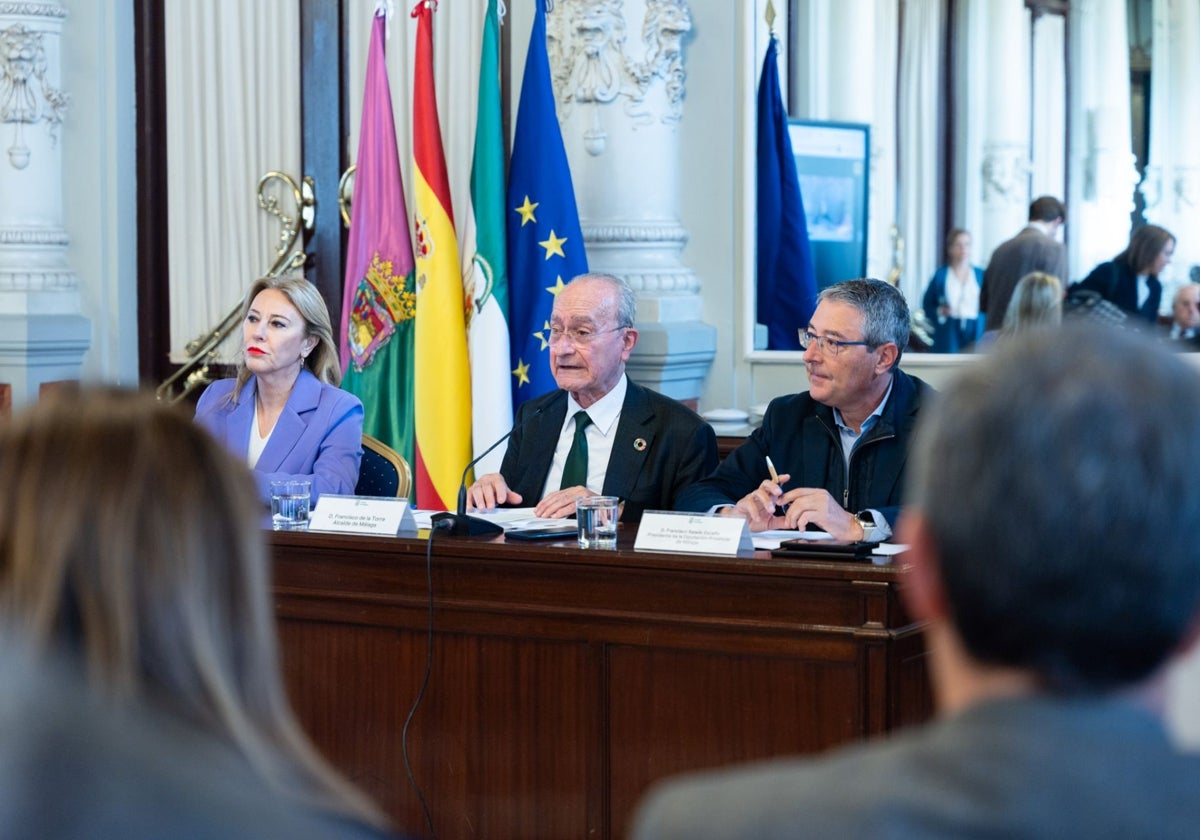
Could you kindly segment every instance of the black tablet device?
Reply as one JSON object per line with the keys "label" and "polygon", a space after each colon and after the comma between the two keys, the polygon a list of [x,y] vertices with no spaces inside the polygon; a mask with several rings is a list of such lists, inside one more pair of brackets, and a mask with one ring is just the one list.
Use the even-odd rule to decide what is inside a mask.
{"label": "black tablet device", "polygon": [[573,522],[569,525],[563,526],[551,526],[509,530],[505,532],[505,540],[531,541],[536,540],[559,540],[578,536],[578,526]]}
{"label": "black tablet device", "polygon": [[789,539],[782,542],[779,548],[773,550],[772,554],[776,556],[801,557],[810,557],[818,559],[866,561],[871,559],[874,549],[879,546],[879,542],[875,541],[806,540],[802,539]]}

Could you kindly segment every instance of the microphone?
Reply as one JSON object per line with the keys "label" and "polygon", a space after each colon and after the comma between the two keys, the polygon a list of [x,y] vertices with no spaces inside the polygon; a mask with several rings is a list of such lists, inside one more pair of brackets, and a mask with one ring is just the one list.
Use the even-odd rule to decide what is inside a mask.
{"label": "microphone", "polygon": [[[479,455],[469,462],[463,472],[458,495],[456,513],[444,512],[432,515],[431,522],[434,530],[444,530],[455,536],[492,536],[503,532],[503,527],[490,521],[477,517],[469,516],[466,512],[467,476],[476,464],[508,439],[518,430],[531,422],[557,401],[553,397],[512,428]],[[558,395],[567,393],[560,390]]]}

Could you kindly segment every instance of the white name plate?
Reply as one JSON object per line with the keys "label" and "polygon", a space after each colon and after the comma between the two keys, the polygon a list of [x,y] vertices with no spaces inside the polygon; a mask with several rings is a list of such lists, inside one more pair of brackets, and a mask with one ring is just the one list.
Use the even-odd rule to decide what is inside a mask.
{"label": "white name plate", "polygon": [[745,519],[740,517],[659,511],[647,511],[642,516],[634,546],[635,550],[661,551],[721,555],[737,555],[741,553],[752,553],[754,549]]}
{"label": "white name plate", "polygon": [[408,500],[403,498],[365,497],[323,494],[311,515],[309,525],[309,531],[349,533],[395,536],[401,532],[416,532],[416,525]]}

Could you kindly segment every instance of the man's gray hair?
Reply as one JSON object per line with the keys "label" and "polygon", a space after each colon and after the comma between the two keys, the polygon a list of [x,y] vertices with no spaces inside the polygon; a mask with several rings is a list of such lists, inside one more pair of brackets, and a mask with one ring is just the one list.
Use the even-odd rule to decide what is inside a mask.
{"label": "man's gray hair", "polygon": [[1179,286],[1172,299],[1173,304],[1178,301],[1184,291],[1188,291],[1200,288],[1200,280],[1191,280]]}
{"label": "man's gray hair", "polygon": [[611,274],[600,272],[589,272],[575,276],[570,283],[598,281],[606,282],[613,286],[617,295],[617,327],[635,327],[636,315],[636,294],[630,285],[623,279]]}
{"label": "man's gray hair", "polygon": [[903,295],[893,285],[877,279],[861,278],[841,282],[823,289],[818,295],[817,302],[827,301],[848,304],[862,313],[864,317],[864,340],[874,348],[888,342],[896,344],[899,352],[893,370],[897,367],[908,342],[911,326],[910,312]]}
{"label": "man's gray hair", "polygon": [[1179,357],[1132,331],[1080,324],[1031,333],[998,345],[993,354],[968,367],[923,413],[909,461],[907,501],[927,522],[951,619],[968,651],[977,661],[1033,671],[1048,690],[1066,693],[1100,691],[1136,683],[1154,671],[1177,649],[1200,608],[1200,558],[1195,547],[1200,530],[1200,440],[1191,421],[1200,415],[1200,374]]}

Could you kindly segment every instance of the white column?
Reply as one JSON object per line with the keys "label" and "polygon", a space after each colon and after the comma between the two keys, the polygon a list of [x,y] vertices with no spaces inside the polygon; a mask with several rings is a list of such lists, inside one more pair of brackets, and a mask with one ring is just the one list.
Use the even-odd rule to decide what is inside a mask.
{"label": "white column", "polygon": [[1146,220],[1170,229],[1178,238],[1170,285],[1186,280],[1189,267],[1200,262],[1200,245],[1190,233],[1200,206],[1200,148],[1195,140],[1200,134],[1200,110],[1195,105],[1195,96],[1200,87],[1200,9],[1193,0],[1155,0],[1150,105],[1150,142],[1147,171],[1141,188],[1145,201]]}
{"label": "white column", "polygon": [[63,194],[61,128],[69,98],[60,88],[60,39],[66,12],[58,2],[0,2],[0,68],[9,83],[0,88],[0,382],[11,385],[14,406],[33,401],[42,382],[80,378],[82,358],[90,343],[90,324],[80,313],[78,282],[67,261],[68,237],[63,225]]}
{"label": "white column", "polygon": [[966,14],[976,18],[969,29],[973,37],[962,53],[963,58],[983,80],[984,99],[977,113],[984,127],[980,150],[978,176],[980,187],[976,254],[978,259],[985,262],[996,245],[1014,235],[1026,222],[1030,198],[1028,184],[1030,168],[1030,17],[1022,4],[1006,0],[988,0],[985,4],[967,4]]}
{"label": "white column", "polygon": [[[1066,17],[1061,15],[1045,14],[1038,17],[1033,26],[1032,39],[1033,74],[1032,107],[1031,196],[1053,195],[1065,200],[1066,180],[1066,153],[1065,142],[1067,119],[1066,76]],[[1127,42],[1123,40],[1118,44],[1106,43],[1117,51],[1111,54],[1115,57],[1128,56]],[[1124,64],[1126,70],[1124,89],[1128,89],[1127,61],[1118,59],[1110,62],[1108,71]],[[1124,32],[1122,13],[1120,31]],[[1105,72],[1106,78],[1112,78],[1112,74]],[[1115,0],[1123,6],[1124,0]]]}
{"label": "white column", "polygon": [[1080,279],[1097,264],[1110,259],[1123,248],[1129,237],[1134,190],[1138,177],[1131,142],[1128,42],[1124,0],[1086,0],[1072,4],[1071,26],[1074,96],[1070,116],[1072,124],[1072,193],[1067,199],[1069,220],[1072,279]]}
{"label": "white column", "polygon": [[867,275],[882,279],[887,277],[892,265],[891,227],[895,220],[896,172],[895,145],[895,89],[897,69],[898,4],[878,3],[873,0],[844,0],[826,5],[824,15],[818,19],[827,31],[813,30],[812,40],[825,42],[828,56],[853,56],[853,60],[835,61],[838,71],[822,73],[826,88],[823,97],[828,105],[827,120],[868,124],[870,128],[870,160],[867,232]]}
{"label": "white column", "polygon": [[[679,132],[685,128],[684,111],[687,87],[683,41],[691,30],[691,15],[685,0],[628,0],[623,6],[600,0],[560,0],[547,19],[552,76],[591,270],[609,272],[625,278],[638,293],[640,340],[629,366],[633,378],[678,399],[698,398],[716,348],[715,328],[701,322],[700,278],[681,259],[689,235],[679,218],[680,183]],[[704,132],[708,127],[696,125],[686,129]]]}

